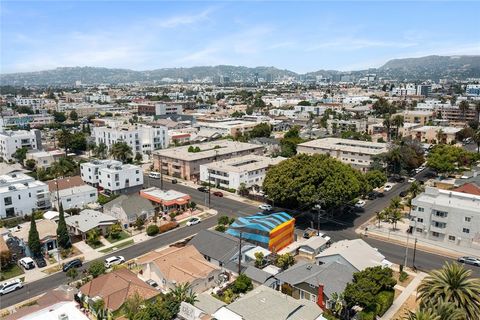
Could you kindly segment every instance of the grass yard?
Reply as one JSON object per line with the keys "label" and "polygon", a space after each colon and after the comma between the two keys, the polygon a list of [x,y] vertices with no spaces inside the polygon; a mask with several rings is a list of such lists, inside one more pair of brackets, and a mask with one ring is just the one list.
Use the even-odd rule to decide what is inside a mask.
{"label": "grass yard", "polygon": [[96,249],[104,246],[104,244],[99,240],[98,242],[94,244],[87,242],[87,243],[91,248]]}
{"label": "grass yard", "polygon": [[109,237],[111,236],[104,238],[111,243],[115,243],[125,239],[129,238],[130,236],[127,232],[123,231],[119,234],[119,237],[114,239],[114,238]]}
{"label": "grass yard", "polygon": [[131,239],[130,240],[119,243],[116,245],[112,247],[107,248],[100,250],[99,251],[99,252],[104,253],[109,253],[115,250],[129,246],[133,244],[135,240]]}
{"label": "grass yard", "polygon": [[0,275],[0,279],[3,280],[9,279],[24,274],[24,272],[22,269],[22,268],[15,264],[13,264],[8,267],[9,268],[3,269],[1,270]]}

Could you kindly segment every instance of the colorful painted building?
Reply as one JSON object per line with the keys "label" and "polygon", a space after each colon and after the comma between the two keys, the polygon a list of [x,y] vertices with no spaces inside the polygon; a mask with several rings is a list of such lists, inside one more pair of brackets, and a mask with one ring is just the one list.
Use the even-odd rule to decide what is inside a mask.
{"label": "colorful painted building", "polygon": [[241,234],[241,238],[267,249],[273,252],[277,252],[287,246],[294,241],[294,237],[295,219],[285,212],[280,212],[266,215],[261,213],[247,217],[238,217],[226,232],[226,233],[239,238]]}

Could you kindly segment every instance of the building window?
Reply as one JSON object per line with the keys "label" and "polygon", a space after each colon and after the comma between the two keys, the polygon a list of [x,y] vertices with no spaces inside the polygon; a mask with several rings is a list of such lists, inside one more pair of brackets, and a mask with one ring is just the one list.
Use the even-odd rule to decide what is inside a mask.
{"label": "building window", "polygon": [[467,233],[467,234],[471,231],[467,228],[463,228],[462,232],[463,230],[463,233]]}
{"label": "building window", "polygon": [[440,234],[437,232],[432,232],[432,236],[437,237],[439,237]]}
{"label": "building window", "polygon": [[96,194],[95,193],[91,193],[90,196],[91,197],[95,197]]}
{"label": "building window", "polygon": [[455,236],[449,235],[448,240],[453,241],[455,241]]}
{"label": "building window", "polygon": [[417,222],[423,223],[423,218],[417,218]]}
{"label": "building window", "polygon": [[214,280],[214,276],[212,276],[208,278],[208,282],[210,282]]}
{"label": "building window", "polygon": [[423,232],[423,229],[421,228],[416,228],[416,232],[420,232],[419,233]]}
{"label": "building window", "polygon": [[67,202],[71,202],[71,198],[67,198],[66,201]]}
{"label": "building window", "polygon": [[440,211],[436,211],[435,214],[435,216],[439,217],[443,217],[444,218],[448,216],[448,212]]}
{"label": "building window", "polygon": [[19,193],[18,198],[20,201],[21,199],[21,195]]}
{"label": "building window", "polygon": [[465,219],[465,222],[471,222],[471,217],[465,217],[464,221]]}
{"label": "building window", "polygon": [[6,206],[11,205],[12,205],[13,201],[12,203],[12,198],[10,197],[5,197],[4,199],[4,203]]}
{"label": "building window", "polygon": [[419,212],[424,212],[424,208],[423,207],[419,207],[417,208]]}

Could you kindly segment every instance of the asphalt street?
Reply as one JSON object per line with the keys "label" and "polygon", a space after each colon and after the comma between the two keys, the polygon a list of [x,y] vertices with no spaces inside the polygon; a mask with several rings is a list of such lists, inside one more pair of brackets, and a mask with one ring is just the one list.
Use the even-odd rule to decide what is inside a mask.
{"label": "asphalt street", "polygon": [[[410,186],[405,182],[395,185],[393,189],[385,194],[385,197],[368,202],[363,211],[331,219],[319,221],[321,231],[331,236],[334,241],[358,238],[355,229],[372,217],[375,213],[387,206],[391,199]],[[128,260],[153,250],[170,244],[191,236],[203,229],[207,229],[215,225],[218,217],[211,217],[194,226],[175,229],[171,231],[130,247],[122,249],[104,258],[115,255],[122,255]],[[0,298],[0,307],[4,308],[36,296],[69,281],[64,272],[60,272],[46,277],[33,283],[26,283],[23,289],[11,293]],[[223,197],[218,197],[211,195],[211,207],[217,210],[219,215],[227,215],[231,217],[246,216],[259,212],[257,207]],[[405,247],[395,244],[367,238],[366,241],[381,252],[390,262],[401,264],[405,261]],[[428,270],[440,268],[447,261],[453,261],[449,258],[417,250],[416,255],[416,265],[419,270]],[[164,189],[174,189],[191,195],[193,201],[199,204],[208,204],[208,194],[189,187],[164,181]],[[298,228],[304,228],[312,225],[311,217],[299,215],[297,219]],[[160,180],[146,178],[145,185],[160,187]],[[480,268],[466,266],[472,270],[476,276],[480,275]],[[409,265],[411,265],[413,250],[409,250]],[[417,179],[421,179],[426,173],[417,174]],[[85,263],[82,269],[88,268],[89,263]]]}

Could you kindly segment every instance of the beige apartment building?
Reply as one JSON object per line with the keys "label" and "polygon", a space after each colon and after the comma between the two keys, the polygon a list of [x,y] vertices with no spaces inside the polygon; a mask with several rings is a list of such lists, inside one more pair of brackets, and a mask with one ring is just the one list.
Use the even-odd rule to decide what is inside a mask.
{"label": "beige apartment building", "polygon": [[452,127],[430,126],[422,126],[422,127],[411,130],[412,138],[419,141],[423,143],[444,143],[448,144],[456,140],[456,134],[463,129],[460,127]]}
{"label": "beige apartment building", "polygon": [[188,180],[198,181],[200,174],[200,166],[208,163],[253,154],[264,155],[264,147],[260,145],[239,142],[227,140],[221,140],[187,146],[158,150],[153,152],[153,158],[154,170],[160,172],[160,167],[164,174]]}
{"label": "beige apartment building", "polygon": [[398,114],[398,115],[402,115],[404,118],[404,122],[409,123],[413,123],[417,124],[426,125],[434,119],[434,112],[432,111],[426,111],[408,110]]}
{"label": "beige apartment building", "polygon": [[297,148],[298,153],[313,154],[327,154],[336,159],[344,163],[351,165],[354,168],[366,172],[372,163],[373,162],[372,157],[382,153],[387,152],[387,143],[381,143],[335,138],[325,138],[306,142],[298,145]]}

